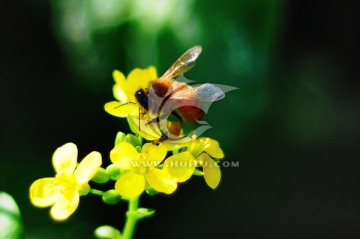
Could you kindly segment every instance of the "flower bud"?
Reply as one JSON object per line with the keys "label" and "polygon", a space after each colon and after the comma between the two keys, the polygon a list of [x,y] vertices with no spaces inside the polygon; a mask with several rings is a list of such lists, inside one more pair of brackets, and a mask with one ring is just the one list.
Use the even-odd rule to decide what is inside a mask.
{"label": "flower bud", "polygon": [[103,194],[102,199],[105,203],[110,204],[112,205],[117,203],[121,200],[121,196],[113,189],[107,191]]}
{"label": "flower bud", "polygon": [[106,171],[110,176],[119,177],[117,176],[121,175],[121,170],[118,166],[114,164],[110,164],[106,169]]}
{"label": "flower bud", "polygon": [[108,181],[110,177],[109,173],[103,168],[98,168],[96,173],[94,177],[91,180],[97,183],[102,184],[108,182]]}
{"label": "flower bud", "polygon": [[147,187],[146,189],[146,193],[151,196],[153,196],[159,193],[155,190],[155,189],[151,187]]}
{"label": "flower bud", "polygon": [[141,144],[138,138],[135,136],[131,134],[127,134],[125,138],[124,137],[124,141],[129,143],[133,145],[135,147],[139,146],[140,148],[141,146]]}
{"label": "flower bud", "polygon": [[116,136],[115,141],[115,145],[116,145],[124,141],[126,136],[126,134],[122,133],[124,132],[119,131]]}
{"label": "flower bud", "polygon": [[120,231],[113,227],[108,225],[104,225],[99,227],[94,231],[94,233],[95,237],[99,239],[119,238],[121,238],[121,234]]}
{"label": "flower bud", "polygon": [[86,183],[86,184],[79,185],[79,194],[83,196],[88,194],[90,190],[90,188],[89,184]]}

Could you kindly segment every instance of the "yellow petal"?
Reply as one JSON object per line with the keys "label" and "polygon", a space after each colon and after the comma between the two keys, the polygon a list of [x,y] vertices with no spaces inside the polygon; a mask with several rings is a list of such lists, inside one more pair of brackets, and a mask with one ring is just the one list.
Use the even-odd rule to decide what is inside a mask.
{"label": "yellow petal", "polygon": [[147,143],[143,146],[141,154],[141,160],[150,161],[155,163],[153,164],[159,163],[164,159],[167,153],[167,149],[161,144],[157,146],[157,145],[151,143]]}
{"label": "yellow petal", "polygon": [[127,78],[129,90],[129,93],[133,93],[135,96],[135,92],[140,89],[144,89],[149,88],[149,86],[150,82],[156,79],[157,79],[156,69],[155,68],[151,66],[146,69],[141,69],[137,68],[131,71],[128,76]]}
{"label": "yellow petal", "polygon": [[113,73],[113,77],[115,81],[115,84],[113,88],[113,93],[115,98],[124,103],[128,101],[129,100],[127,96],[128,88],[128,82],[125,77],[123,73],[117,70],[114,70]]}
{"label": "yellow petal", "polygon": [[176,144],[177,149],[178,148],[179,149],[186,147],[189,147],[191,143],[191,140],[190,142],[182,143],[176,143],[169,141],[165,141],[161,144],[166,147],[167,151],[172,151],[174,148]]}
{"label": "yellow petal", "polygon": [[127,104],[123,104],[117,101],[113,101],[105,104],[104,108],[106,112],[114,116],[119,117],[126,117],[129,115],[137,114],[138,116],[139,106],[136,104],[129,103]]}
{"label": "yellow petal", "polygon": [[211,157],[215,158],[220,159],[224,157],[224,154],[222,150],[219,145],[218,141],[215,140],[210,138],[203,138],[200,140],[203,140],[205,150],[204,151],[208,153]]}
{"label": "yellow petal", "polygon": [[113,76],[114,78],[116,83],[113,89],[114,96],[119,100],[124,103],[127,102],[136,102],[135,93],[140,88],[136,89],[133,88],[133,83],[127,79],[125,79],[124,75],[120,72],[116,70],[113,72]]}
{"label": "yellow petal", "polygon": [[204,178],[208,186],[214,189],[219,185],[221,177],[221,172],[220,168],[216,162],[206,153],[202,153],[198,158],[198,160],[201,160],[203,164],[203,168]]}
{"label": "yellow petal", "polygon": [[177,184],[175,180],[171,180],[169,176],[165,171],[155,168],[148,172],[145,176],[146,181],[148,182],[150,186],[156,190],[156,191],[161,192],[168,194],[169,194],[173,193],[176,189],[177,188]]}
{"label": "yellow petal", "polygon": [[99,152],[94,151],[87,155],[80,163],[74,173],[75,179],[77,180],[78,184],[82,184],[86,183],[95,175],[97,170],[100,166],[102,162],[101,155]]}
{"label": "yellow petal", "polygon": [[176,154],[166,159],[165,163],[164,164],[164,169],[168,174],[174,178],[179,182],[183,182],[189,179],[192,175],[195,169],[195,160],[191,153],[187,151],[182,153]]}
{"label": "yellow petal", "polygon": [[132,168],[133,167],[132,162],[134,160],[139,160],[139,154],[135,148],[134,146],[129,143],[126,142],[122,142],[118,144],[111,150],[110,154],[110,158],[113,163],[117,165],[120,169],[127,170]]}
{"label": "yellow petal", "polygon": [[58,201],[55,203],[50,212],[51,215],[53,219],[58,220],[64,220],[68,218],[76,209],[78,207],[79,201],[79,193],[76,191],[70,190],[72,191],[65,192],[65,194],[62,194]]}
{"label": "yellow petal", "polygon": [[126,83],[126,79],[123,73],[118,70],[114,70],[113,73],[113,77],[116,83],[124,84]]}
{"label": "yellow petal", "polygon": [[161,131],[156,127],[152,127],[153,124],[148,124],[148,120],[142,120],[144,119],[139,120],[138,115],[134,116],[129,116],[128,119],[129,124],[131,131],[150,141],[157,140],[161,137]]}
{"label": "yellow petal", "polygon": [[35,181],[30,187],[30,199],[32,204],[38,207],[46,207],[52,205],[57,201],[60,196],[61,195],[59,186],[57,184],[57,180],[54,178],[43,178]]}
{"label": "yellow petal", "polygon": [[126,91],[124,91],[124,90],[119,84],[115,84],[113,87],[113,91],[114,97],[118,100],[123,103],[128,102],[128,97],[127,99]]}
{"label": "yellow petal", "polygon": [[145,180],[144,176],[135,173],[129,172],[120,177],[115,184],[115,189],[123,198],[128,199],[139,196],[144,190],[145,186]]}
{"label": "yellow petal", "polygon": [[72,174],[74,171],[76,166],[77,160],[78,151],[76,145],[72,143],[68,143],[64,145],[56,149],[56,150],[53,155],[52,161],[54,169],[55,169],[56,173],[61,173]]}
{"label": "yellow petal", "polygon": [[[157,78],[156,71],[155,67],[150,67],[147,69],[141,69],[137,68],[130,72],[130,73],[126,80],[124,76],[120,71],[114,70],[113,74],[116,83],[113,88],[113,92],[116,99],[123,103],[130,102],[138,103],[137,102],[135,97],[135,93],[140,89],[144,89],[149,88],[150,82]],[[118,117],[124,117],[123,115]]]}

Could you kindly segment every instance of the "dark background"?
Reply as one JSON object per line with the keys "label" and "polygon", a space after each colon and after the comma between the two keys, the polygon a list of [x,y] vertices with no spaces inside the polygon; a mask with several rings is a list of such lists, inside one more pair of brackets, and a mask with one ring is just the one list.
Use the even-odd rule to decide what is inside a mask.
{"label": "dark background", "polygon": [[54,176],[50,158],[56,148],[70,141],[78,145],[80,158],[93,150],[102,152],[104,165],[109,164],[108,153],[111,149],[117,130],[128,131],[125,121],[106,114],[102,106],[112,99],[112,70],[117,69],[127,74],[135,67],[156,66],[160,76],[178,56],[193,45],[202,45],[203,51],[196,66],[186,75],[197,82],[210,82],[235,86],[241,89],[229,93],[225,99],[213,105],[206,119],[214,128],[205,133],[221,142],[228,162],[239,162],[238,167],[222,167],[222,183],[216,191],[208,188],[202,178],[195,178],[181,185],[174,195],[143,196],[140,205],[156,209],[156,215],[139,223],[135,238],[358,238],[360,234],[359,145],[359,81],[358,68],[359,44],[359,10],[348,2],[308,1],[185,1],[180,3],[161,1],[55,1],[1,1],[0,6],[1,37],[0,42],[0,93],[1,111],[0,190],[12,194],[21,209],[26,238],[92,238],[92,230],[106,223],[122,229],[126,207],[125,202],[116,206],[103,205],[99,198],[91,196],[82,198],[78,209],[66,222],[58,223],[51,220],[48,209],[39,209],[32,206],[28,198],[28,187],[38,178]]}

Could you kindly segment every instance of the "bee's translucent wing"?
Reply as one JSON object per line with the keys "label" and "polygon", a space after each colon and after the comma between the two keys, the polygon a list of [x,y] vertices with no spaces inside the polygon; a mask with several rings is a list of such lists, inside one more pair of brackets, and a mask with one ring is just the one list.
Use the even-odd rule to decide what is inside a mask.
{"label": "bee's translucent wing", "polygon": [[200,54],[202,50],[203,49],[199,46],[195,46],[188,50],[181,56],[177,59],[173,65],[165,72],[161,78],[166,79],[173,79],[182,74],[190,70],[194,65],[196,60]]}
{"label": "bee's translucent wing", "polygon": [[187,99],[195,97],[200,101],[205,102],[212,102],[220,100],[224,98],[225,97],[225,93],[218,87],[212,84],[208,83],[193,87],[188,87],[184,89],[181,89],[177,91],[175,90],[173,94],[171,94],[170,99],[176,100]]}
{"label": "bee's translucent wing", "polygon": [[212,84],[206,83],[207,84],[203,84],[197,87],[195,87],[195,89],[198,99],[200,99],[200,101],[211,102],[220,100],[224,98],[225,97],[225,93],[218,87]]}

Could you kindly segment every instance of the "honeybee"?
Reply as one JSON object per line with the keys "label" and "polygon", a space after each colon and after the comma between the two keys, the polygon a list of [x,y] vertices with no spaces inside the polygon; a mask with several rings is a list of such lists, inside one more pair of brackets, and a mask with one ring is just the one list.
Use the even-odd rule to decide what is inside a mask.
{"label": "honeybee", "polygon": [[170,68],[159,78],[150,82],[149,87],[144,89],[140,89],[135,93],[135,97],[138,103],[141,107],[141,115],[147,114],[151,116],[148,120],[148,124],[153,123],[157,123],[173,115],[179,119],[179,121],[172,124],[168,131],[169,132],[162,132],[161,140],[169,139],[168,134],[179,135],[182,127],[182,122],[183,120],[190,123],[197,123],[201,118],[203,114],[202,103],[207,102],[213,102],[222,99],[225,95],[223,91],[215,85],[207,83],[196,86],[192,86],[184,82],[177,81],[176,78],[190,70],[194,65],[202,50],[201,46],[194,46],[188,50],[176,60]]}

